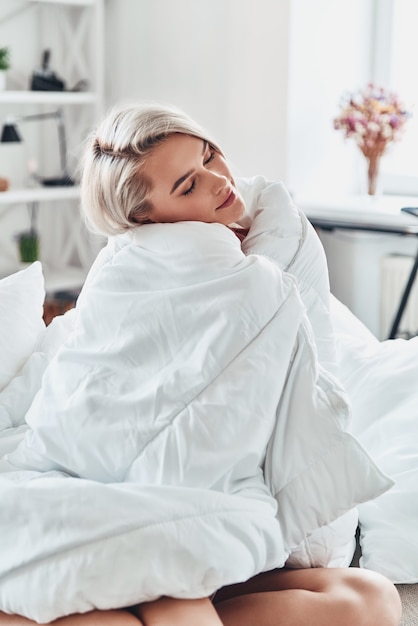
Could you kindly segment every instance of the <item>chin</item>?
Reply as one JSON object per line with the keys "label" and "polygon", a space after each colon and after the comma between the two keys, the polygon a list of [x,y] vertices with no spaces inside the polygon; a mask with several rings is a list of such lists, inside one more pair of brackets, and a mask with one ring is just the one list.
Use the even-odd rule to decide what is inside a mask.
{"label": "chin", "polygon": [[239,201],[239,205],[237,207],[237,213],[235,219],[236,220],[238,220],[242,218],[245,214],[245,205],[243,200],[241,196],[238,196],[237,199]]}

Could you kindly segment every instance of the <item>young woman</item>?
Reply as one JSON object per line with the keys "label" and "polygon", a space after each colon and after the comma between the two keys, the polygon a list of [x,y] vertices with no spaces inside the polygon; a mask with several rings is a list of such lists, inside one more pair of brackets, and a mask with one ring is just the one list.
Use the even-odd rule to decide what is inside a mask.
{"label": "young woman", "polygon": [[[133,106],[116,110],[109,114],[92,137],[86,151],[82,180],[82,205],[88,223],[96,232],[109,236],[132,232],[143,224],[186,221],[216,223],[235,230],[241,241],[247,232],[236,226],[244,223],[245,204],[223,153],[201,128],[185,115],[171,108],[155,106]],[[317,568],[307,569],[278,569],[258,574],[246,582],[220,588],[213,597],[187,600],[165,597],[133,607],[66,616],[52,622],[56,626],[219,626],[322,626],[327,623],[336,626],[395,626],[399,624],[401,611],[399,597],[395,588],[387,579],[376,573],[355,568]],[[28,626],[35,623],[23,617],[0,614],[0,626]]]}

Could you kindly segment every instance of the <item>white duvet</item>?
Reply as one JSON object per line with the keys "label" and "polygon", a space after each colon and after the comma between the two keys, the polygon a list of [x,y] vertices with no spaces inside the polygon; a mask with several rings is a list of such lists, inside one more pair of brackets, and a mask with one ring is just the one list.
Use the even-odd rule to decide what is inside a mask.
{"label": "white duvet", "polygon": [[353,507],[386,491],[392,485],[347,431],[349,416],[345,396],[334,376],[335,356],[328,310],[328,287],[323,252],[305,218],[295,208],[283,186],[258,178],[240,182],[246,203],[249,233],[242,246],[233,232],[222,225],[191,222],[142,226],[133,234],[112,239],[96,260],[77,304],[66,339],[45,367],[42,384],[26,415],[5,401],[0,411],[4,457],[0,462],[0,609],[43,622],[71,613],[129,605],[161,596],[200,597],[274,567],[328,565],[352,542],[357,517]]}

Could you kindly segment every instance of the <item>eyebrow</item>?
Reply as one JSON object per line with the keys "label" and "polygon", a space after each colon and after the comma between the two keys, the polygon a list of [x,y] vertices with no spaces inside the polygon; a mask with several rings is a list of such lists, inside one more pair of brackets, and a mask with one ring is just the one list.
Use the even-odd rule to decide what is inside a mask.
{"label": "eyebrow", "polygon": [[[174,184],[170,192],[170,196],[191,174],[195,171],[191,169],[178,179]],[[208,142],[205,140],[203,140],[203,147],[202,154],[203,156],[207,148]]]}

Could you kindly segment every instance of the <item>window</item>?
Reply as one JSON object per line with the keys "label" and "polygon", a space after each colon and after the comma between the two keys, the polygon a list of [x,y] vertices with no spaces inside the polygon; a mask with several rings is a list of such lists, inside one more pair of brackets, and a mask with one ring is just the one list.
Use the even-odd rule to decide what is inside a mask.
{"label": "window", "polygon": [[400,141],[390,144],[381,166],[381,173],[383,188],[386,193],[418,194],[418,55],[416,46],[418,23],[418,0],[375,0],[375,8],[376,12],[373,80],[378,84],[384,85],[396,92],[412,115],[405,127],[405,131]]}

